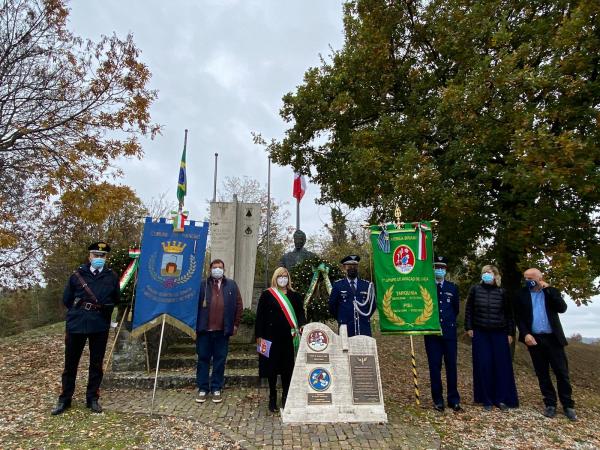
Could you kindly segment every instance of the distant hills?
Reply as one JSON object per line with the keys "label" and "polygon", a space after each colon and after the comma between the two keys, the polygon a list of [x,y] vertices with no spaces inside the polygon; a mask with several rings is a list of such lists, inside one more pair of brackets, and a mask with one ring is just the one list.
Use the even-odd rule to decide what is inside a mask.
{"label": "distant hills", "polygon": [[582,337],[582,343],[589,344],[599,344],[600,342],[600,338],[592,337]]}

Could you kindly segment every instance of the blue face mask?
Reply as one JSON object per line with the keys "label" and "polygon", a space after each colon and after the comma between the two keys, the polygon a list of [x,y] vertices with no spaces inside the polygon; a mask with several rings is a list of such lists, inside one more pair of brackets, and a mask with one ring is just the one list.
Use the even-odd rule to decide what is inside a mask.
{"label": "blue face mask", "polygon": [[535,288],[537,286],[537,282],[534,280],[525,280],[525,283],[526,285],[530,290]]}
{"label": "blue face mask", "polygon": [[105,263],[105,258],[92,258],[91,262],[91,266],[95,269],[101,269],[104,267]]}
{"label": "blue face mask", "polygon": [[446,275],[446,269],[436,268],[434,271],[435,277],[439,279],[443,279]]}
{"label": "blue face mask", "polygon": [[491,284],[494,280],[494,275],[486,272],[487,273],[482,274],[481,277],[482,281],[487,284]]}

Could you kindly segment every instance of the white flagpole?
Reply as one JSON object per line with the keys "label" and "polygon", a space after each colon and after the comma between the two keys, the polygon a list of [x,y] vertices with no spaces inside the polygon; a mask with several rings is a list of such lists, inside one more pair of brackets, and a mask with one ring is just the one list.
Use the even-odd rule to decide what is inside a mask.
{"label": "white flagpole", "polygon": [[157,359],[155,376],[151,407],[150,415],[154,414],[153,413],[153,409],[157,384],[158,375],[160,359],[163,339],[166,319],[166,315],[164,313],[162,323],[159,347]]}

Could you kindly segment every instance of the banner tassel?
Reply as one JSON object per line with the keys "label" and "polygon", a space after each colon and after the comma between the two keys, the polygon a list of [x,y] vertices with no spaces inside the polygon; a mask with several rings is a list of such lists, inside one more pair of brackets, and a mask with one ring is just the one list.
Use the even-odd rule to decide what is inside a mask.
{"label": "banner tassel", "polygon": [[413,340],[413,336],[411,335],[410,337],[411,355],[412,370],[413,376],[413,380],[415,392],[415,401],[417,406],[420,406],[420,397],[418,385],[418,382],[416,366],[416,361]]}

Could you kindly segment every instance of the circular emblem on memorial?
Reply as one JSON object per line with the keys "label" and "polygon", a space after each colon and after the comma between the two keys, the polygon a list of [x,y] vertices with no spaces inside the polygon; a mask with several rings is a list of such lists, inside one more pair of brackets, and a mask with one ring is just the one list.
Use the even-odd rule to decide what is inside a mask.
{"label": "circular emblem on memorial", "polygon": [[411,248],[405,245],[401,245],[395,249],[393,256],[393,262],[396,270],[402,274],[406,274],[410,273],[414,269],[415,263],[415,257],[413,252]]}
{"label": "circular emblem on memorial", "polygon": [[331,381],[331,375],[326,369],[322,368],[315,368],[310,372],[309,377],[309,383],[312,389],[316,391],[321,392],[326,390],[330,387]]}
{"label": "circular emblem on memorial", "polygon": [[310,332],[307,337],[307,341],[308,347],[312,350],[316,352],[320,352],[324,350],[328,347],[328,337],[326,332],[317,329]]}

